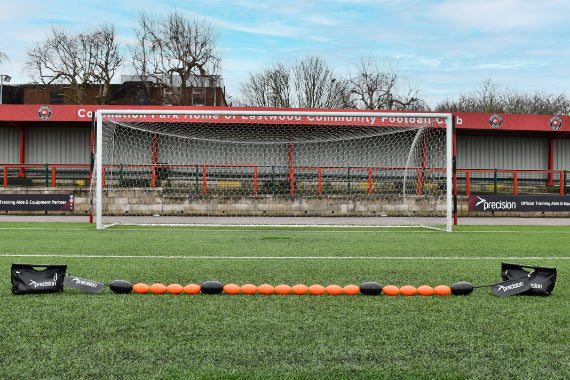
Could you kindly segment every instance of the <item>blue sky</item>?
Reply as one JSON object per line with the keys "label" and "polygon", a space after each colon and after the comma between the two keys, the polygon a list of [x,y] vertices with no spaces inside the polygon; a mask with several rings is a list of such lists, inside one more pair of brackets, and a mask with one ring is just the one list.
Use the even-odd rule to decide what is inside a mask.
{"label": "blue sky", "polygon": [[[259,1],[247,0],[222,1],[213,0],[162,1],[158,0],[50,0],[0,0],[0,50],[5,52],[11,60],[0,65],[0,73],[12,76],[12,83],[26,83],[30,79],[23,69],[27,49],[45,39],[52,25],[60,25],[71,31],[83,32],[106,22],[113,24],[122,42],[132,42],[138,15],[143,11],[153,15],[165,15],[175,8],[190,17],[204,18],[211,23],[220,35],[218,42],[223,61],[221,73],[229,96],[238,96],[240,83],[247,79],[247,75],[278,61],[289,65],[307,56],[320,56],[340,76],[348,76],[362,57],[371,57],[383,65],[396,68],[406,85],[419,89],[422,97],[433,107],[443,99],[456,99],[460,93],[471,93],[485,80],[490,79],[503,86],[524,92],[570,93],[570,2],[566,0],[320,0]],[[132,68],[127,64],[119,74],[133,74]]]}

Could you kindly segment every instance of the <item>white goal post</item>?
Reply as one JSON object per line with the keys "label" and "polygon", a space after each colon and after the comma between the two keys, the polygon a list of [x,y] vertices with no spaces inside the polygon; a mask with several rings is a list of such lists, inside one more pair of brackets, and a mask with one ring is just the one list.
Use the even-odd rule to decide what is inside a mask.
{"label": "white goal post", "polygon": [[94,164],[91,187],[91,210],[98,229],[117,224],[170,224],[201,225],[206,224],[265,225],[420,226],[451,231],[453,222],[453,116],[447,113],[364,111],[245,109],[194,109],[169,107],[164,109],[101,109],[96,111]]}

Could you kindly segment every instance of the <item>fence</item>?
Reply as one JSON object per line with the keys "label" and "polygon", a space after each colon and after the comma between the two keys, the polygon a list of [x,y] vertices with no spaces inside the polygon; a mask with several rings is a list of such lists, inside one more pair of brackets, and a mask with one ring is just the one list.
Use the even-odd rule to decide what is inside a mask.
{"label": "fence", "polygon": [[[119,186],[126,186],[134,181],[140,186],[156,187],[161,186],[184,185],[195,193],[206,194],[222,190],[226,192],[269,193],[311,193],[318,195],[332,191],[337,192],[372,194],[380,192],[385,192],[387,188],[395,192],[400,192],[404,177],[411,178],[410,171],[403,168],[357,167],[302,167],[243,165],[198,165],[118,165],[105,167],[104,181],[117,181]],[[568,176],[566,170],[515,170],[493,169],[457,169],[457,190],[459,195],[482,194],[553,194],[566,195],[568,190]],[[88,187],[90,183],[90,165],[44,164],[0,164],[0,171],[3,176],[3,187],[18,186],[43,186],[47,187],[70,186]],[[418,168],[413,172],[414,189],[419,195],[441,186],[444,182],[444,172],[440,169]]]}
{"label": "fence", "polygon": [[507,194],[512,195],[527,194],[553,194],[566,195],[568,188],[568,176],[566,170],[514,170],[492,169],[457,169],[457,181],[458,192],[467,195],[472,193],[483,194]]}

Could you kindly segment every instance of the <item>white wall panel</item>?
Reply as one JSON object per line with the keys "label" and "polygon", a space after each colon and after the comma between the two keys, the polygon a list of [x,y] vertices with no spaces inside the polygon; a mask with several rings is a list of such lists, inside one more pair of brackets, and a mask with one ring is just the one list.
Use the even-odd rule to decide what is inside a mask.
{"label": "white wall panel", "polygon": [[20,133],[18,128],[14,127],[0,127],[0,163],[6,163],[10,164],[19,163],[19,157]]}
{"label": "white wall panel", "polygon": [[554,151],[553,170],[565,170],[570,171],[570,138],[561,138],[554,141]]}
{"label": "white wall panel", "polygon": [[[548,166],[548,157],[549,139],[545,137],[511,136],[492,136],[458,135],[457,140],[457,168],[462,169],[484,169],[531,170],[546,170]],[[32,164],[90,164],[90,131],[88,127],[28,127],[26,129],[26,162]],[[0,127],[0,163],[19,163],[19,129],[15,127]],[[554,141],[554,170],[570,170],[570,138],[559,138]],[[214,163],[221,158],[219,149],[209,149],[209,161]],[[172,157],[164,156],[165,152],[159,151],[159,161],[169,162]]]}
{"label": "white wall panel", "polygon": [[55,164],[90,164],[90,129],[78,127],[26,127],[26,162],[32,164],[42,164],[46,163]]}
{"label": "white wall panel", "polygon": [[457,137],[457,167],[460,169],[483,169],[530,170],[546,170],[548,167],[548,152],[549,142],[548,138],[538,137],[506,136],[483,136],[461,135]]}

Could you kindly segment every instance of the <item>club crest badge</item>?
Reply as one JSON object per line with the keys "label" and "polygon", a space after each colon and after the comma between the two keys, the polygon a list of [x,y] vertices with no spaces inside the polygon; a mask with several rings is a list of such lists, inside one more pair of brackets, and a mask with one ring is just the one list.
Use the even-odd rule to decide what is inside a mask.
{"label": "club crest badge", "polygon": [[561,129],[563,123],[561,118],[557,116],[554,116],[550,119],[549,124],[550,128],[553,130],[557,131]]}
{"label": "club crest badge", "polygon": [[43,120],[47,120],[51,117],[52,113],[52,111],[50,107],[48,106],[41,106],[38,110],[38,117]]}
{"label": "club crest badge", "polygon": [[497,114],[493,114],[489,119],[489,125],[493,128],[500,128],[502,124],[503,121],[501,116]]}

